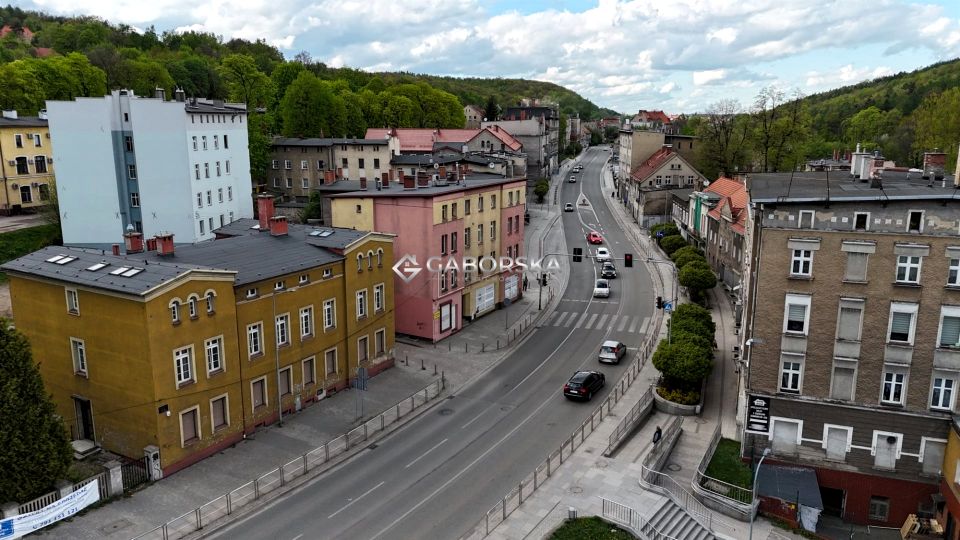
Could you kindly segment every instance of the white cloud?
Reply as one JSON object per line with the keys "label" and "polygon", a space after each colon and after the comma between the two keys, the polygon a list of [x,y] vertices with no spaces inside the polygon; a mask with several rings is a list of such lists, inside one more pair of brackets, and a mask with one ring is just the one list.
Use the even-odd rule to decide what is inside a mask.
{"label": "white cloud", "polygon": [[874,68],[866,67],[857,67],[852,64],[848,64],[831,71],[811,71],[806,74],[806,79],[805,83],[808,88],[815,91],[833,87],[854,84],[864,81],[886,76],[892,75],[893,71],[890,67],[880,66]]}
{"label": "white cloud", "polygon": [[693,81],[695,85],[700,86],[712,83],[724,79],[726,75],[726,70],[722,69],[715,69],[717,70],[698,71],[693,73]]}
{"label": "white cloud", "polygon": [[671,81],[663,85],[662,85],[658,91],[662,94],[668,94],[677,88],[676,82]]}

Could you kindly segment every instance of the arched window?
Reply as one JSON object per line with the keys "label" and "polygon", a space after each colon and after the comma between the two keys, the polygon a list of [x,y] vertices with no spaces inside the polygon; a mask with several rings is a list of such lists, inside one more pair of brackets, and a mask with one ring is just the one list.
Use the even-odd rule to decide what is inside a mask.
{"label": "arched window", "polygon": [[358,272],[362,272],[363,260],[363,254],[358,254],[357,257],[357,266]]}
{"label": "arched window", "polygon": [[169,306],[171,314],[171,318],[172,322],[176,324],[180,322],[180,300],[173,300]]}
{"label": "arched window", "polygon": [[198,313],[197,296],[193,296],[188,299],[188,303],[189,315],[192,320],[197,317]]}
{"label": "arched window", "polygon": [[377,265],[378,267],[382,267],[383,263],[383,250],[382,248],[378,248],[377,253]]}
{"label": "arched window", "polygon": [[206,294],[206,310],[207,314],[213,314],[215,309],[214,300],[215,296],[216,296],[214,291],[208,291]]}
{"label": "arched window", "polygon": [[367,266],[368,270],[372,270],[373,260],[373,255],[374,257],[373,251],[368,251],[367,256]]}

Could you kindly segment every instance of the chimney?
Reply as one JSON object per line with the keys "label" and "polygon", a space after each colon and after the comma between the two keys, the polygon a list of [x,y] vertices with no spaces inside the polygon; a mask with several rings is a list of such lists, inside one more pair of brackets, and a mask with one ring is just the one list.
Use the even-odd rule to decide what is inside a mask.
{"label": "chimney", "polygon": [[288,227],[287,216],[275,216],[270,218],[269,223],[269,228],[271,236],[286,236],[288,233]]}
{"label": "chimney", "polygon": [[112,253],[115,257],[120,255],[120,245],[118,244],[113,244],[112,247]]}
{"label": "chimney", "polygon": [[144,242],[142,233],[133,231],[124,234],[125,249],[128,254],[139,253],[144,252]]}
{"label": "chimney", "polygon": [[430,177],[423,173],[418,173],[417,179],[417,183],[418,187],[428,187],[429,185]]}
{"label": "chimney", "polygon": [[360,185],[360,190],[367,190],[367,180],[364,176],[359,179]]}
{"label": "chimney", "polygon": [[331,170],[324,170],[324,185],[332,185],[336,182],[335,171]]}
{"label": "chimney", "polygon": [[155,238],[150,238],[146,240],[146,247],[147,251],[152,252],[157,251],[158,245],[157,239]]}
{"label": "chimney", "polygon": [[174,235],[171,233],[161,233],[156,235],[157,247],[157,254],[161,256],[170,256],[174,255]]}
{"label": "chimney", "polygon": [[15,120],[18,119],[18,114],[16,110],[3,110],[2,113],[2,117],[6,119],[11,119]]}
{"label": "chimney", "polygon": [[447,178],[446,166],[441,166],[439,167],[439,171],[438,173],[441,180],[443,180]]}
{"label": "chimney", "polygon": [[415,183],[416,179],[412,176],[403,176],[403,185],[404,189],[409,190],[415,189]]}
{"label": "chimney", "polygon": [[[395,180],[395,171],[392,169],[390,169],[389,172],[389,179],[392,183],[393,180]],[[402,181],[402,177],[398,179],[398,181]]]}
{"label": "chimney", "polygon": [[266,194],[259,195],[257,200],[259,225],[261,231],[269,229],[269,221],[274,215],[274,200],[272,195]]}
{"label": "chimney", "polygon": [[343,172],[342,168],[337,168],[336,171],[336,178],[339,179],[343,178]]}
{"label": "chimney", "polygon": [[930,178],[941,179],[944,177],[944,173],[946,158],[946,154],[938,149],[934,149],[933,151],[923,153],[923,178]]}
{"label": "chimney", "polygon": [[154,93],[154,97],[161,100],[161,101],[165,101],[165,89],[158,87],[156,87]]}
{"label": "chimney", "polygon": [[[387,189],[389,188],[391,177],[390,179],[391,174],[389,173],[383,172],[385,173],[381,173],[381,178],[380,182],[382,190],[383,189]],[[392,169],[391,172],[392,174]]]}
{"label": "chimney", "polygon": [[48,113],[46,109],[41,109],[38,113],[38,118],[41,120],[48,120]]}
{"label": "chimney", "polygon": [[185,91],[181,88],[176,88],[174,93],[175,101],[180,102],[185,102]]}

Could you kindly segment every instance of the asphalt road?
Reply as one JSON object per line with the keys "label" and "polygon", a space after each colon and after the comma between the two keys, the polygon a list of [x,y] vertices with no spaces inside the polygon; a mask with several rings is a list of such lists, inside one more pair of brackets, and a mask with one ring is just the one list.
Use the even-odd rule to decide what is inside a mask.
{"label": "asphalt road", "polygon": [[[600,168],[610,154],[601,148],[590,148],[580,162],[585,166],[574,184],[562,179],[560,204],[574,203],[578,211],[561,213],[568,250],[579,245],[587,254],[596,251],[586,243],[585,234],[594,229],[602,234],[621,275],[612,281],[610,300],[591,298],[599,266],[589,259],[579,263],[560,261],[572,265],[568,287],[554,314],[506,359],[435,409],[331,471],[247,517],[216,532],[214,538],[295,540],[316,538],[383,539],[458,538],[567,437],[588,416],[626,367],[602,365],[597,362],[598,347],[604,339],[618,339],[635,351],[654,311],[650,277],[641,261],[646,255],[635,252],[635,267],[623,268],[623,252],[633,250],[607,209],[600,183]],[[604,372],[608,385],[590,404],[567,401],[561,394],[562,386],[573,372],[583,368]],[[631,325],[613,324],[630,316]]]}

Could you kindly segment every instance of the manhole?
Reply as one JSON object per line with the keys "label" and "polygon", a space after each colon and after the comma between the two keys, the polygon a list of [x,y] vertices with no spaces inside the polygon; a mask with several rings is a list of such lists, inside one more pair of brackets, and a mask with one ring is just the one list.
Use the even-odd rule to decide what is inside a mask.
{"label": "manhole", "polygon": [[447,408],[443,408],[438,411],[438,415],[444,416],[451,415],[454,411],[453,409]]}
{"label": "manhole", "polygon": [[678,464],[674,463],[670,463],[665,467],[669,470],[673,472],[677,472],[681,470],[682,466]]}
{"label": "manhole", "polygon": [[580,494],[583,492],[583,488],[579,486],[574,486],[570,488],[570,492],[574,494]]}
{"label": "manhole", "polygon": [[451,395],[446,398],[447,400],[451,400],[455,398],[457,396],[453,395]]}
{"label": "manhole", "polygon": [[707,422],[708,421],[702,418],[698,417],[696,418],[695,418],[694,422],[698,424],[706,424]]}
{"label": "manhole", "polygon": [[589,453],[593,453],[593,449],[589,448],[585,449],[584,448],[584,453],[591,454]]}

